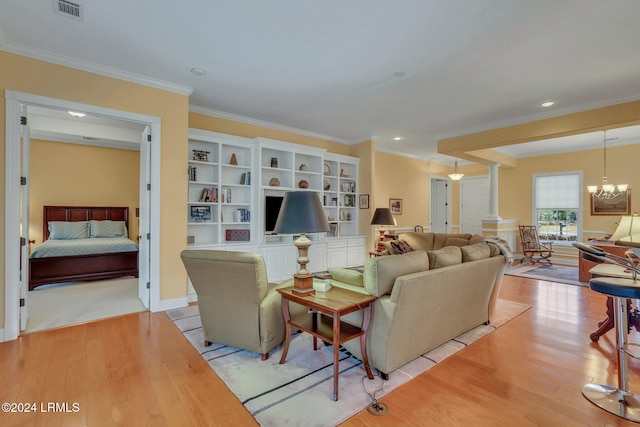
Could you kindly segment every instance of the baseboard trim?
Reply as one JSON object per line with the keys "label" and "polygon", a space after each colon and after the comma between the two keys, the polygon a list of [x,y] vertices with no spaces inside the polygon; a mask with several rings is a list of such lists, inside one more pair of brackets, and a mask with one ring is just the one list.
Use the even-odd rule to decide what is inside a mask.
{"label": "baseboard trim", "polygon": [[160,310],[158,311],[164,311],[172,309],[184,307],[188,306],[188,300],[185,296],[184,298],[180,298],[169,300],[161,300],[160,303]]}
{"label": "baseboard trim", "polygon": [[189,304],[190,303],[196,302],[198,301],[197,294],[195,293],[189,293],[187,299]]}
{"label": "baseboard trim", "polygon": [[0,342],[5,342],[5,339],[4,328],[0,328]]}

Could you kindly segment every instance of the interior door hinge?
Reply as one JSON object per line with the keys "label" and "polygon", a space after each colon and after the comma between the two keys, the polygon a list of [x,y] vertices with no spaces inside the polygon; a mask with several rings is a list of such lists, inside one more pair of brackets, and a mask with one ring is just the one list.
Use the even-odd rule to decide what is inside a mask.
{"label": "interior door hinge", "polygon": [[27,117],[25,116],[21,116],[20,119],[20,124],[22,125],[26,125],[27,123]]}
{"label": "interior door hinge", "polygon": [[146,236],[147,240],[150,240],[150,233],[147,233]]}
{"label": "interior door hinge", "polygon": [[20,298],[19,302],[19,306],[22,307],[24,307],[26,303],[24,298]]}
{"label": "interior door hinge", "polygon": [[26,241],[25,237],[20,237],[20,245],[21,247],[26,245]]}
{"label": "interior door hinge", "polygon": [[149,289],[150,289],[150,282],[147,282],[146,284],[146,288]]}
{"label": "interior door hinge", "polygon": [[147,190],[150,191],[151,189],[151,185],[149,182],[147,185]]}
{"label": "interior door hinge", "polygon": [[27,183],[27,178],[22,176],[20,178],[20,185],[26,185]]}
{"label": "interior door hinge", "polygon": [[148,142],[151,142],[152,138],[151,139],[151,134],[148,134],[147,137]]}

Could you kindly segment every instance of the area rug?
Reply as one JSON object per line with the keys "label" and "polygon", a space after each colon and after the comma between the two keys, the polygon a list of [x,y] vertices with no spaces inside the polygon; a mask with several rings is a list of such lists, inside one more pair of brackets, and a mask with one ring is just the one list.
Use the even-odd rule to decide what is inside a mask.
{"label": "area rug", "polygon": [[554,265],[536,265],[527,264],[523,265],[516,265],[509,268],[505,271],[505,274],[509,275],[529,278],[573,285],[580,286],[588,286],[588,283],[580,282],[579,279],[579,271],[577,267]]}
{"label": "area rug", "polygon": [[333,426],[339,424],[368,406],[371,402],[370,394],[379,398],[426,371],[530,308],[529,305],[498,299],[495,318],[491,325],[481,325],[410,362],[391,373],[387,382],[377,376],[372,380],[367,379],[362,362],[341,348],[339,386],[339,401],[331,400],[333,388],[333,352],[331,346],[323,346],[317,351],[313,351],[312,338],[308,333],[297,333],[292,338],[286,364],[279,365],[282,350],[281,346],[272,351],[267,361],[262,361],[259,354],[213,343],[210,347],[204,347],[200,320],[197,305],[166,311],[169,317],[257,421],[261,426]]}

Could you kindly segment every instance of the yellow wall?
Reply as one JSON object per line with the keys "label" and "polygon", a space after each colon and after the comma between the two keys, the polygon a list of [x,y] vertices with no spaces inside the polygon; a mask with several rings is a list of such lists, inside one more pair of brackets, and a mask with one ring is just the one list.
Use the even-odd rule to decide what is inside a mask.
{"label": "yellow wall", "polygon": [[92,206],[129,206],[129,237],[135,240],[138,233],[138,219],[135,215],[139,202],[139,152],[135,151],[39,140],[31,140],[30,163],[30,209],[29,238],[36,241],[36,246],[43,241],[42,215],[44,206],[51,205]]}
{"label": "yellow wall", "polygon": [[[577,152],[533,157],[518,160],[518,168],[499,168],[499,214],[506,219],[517,219],[520,224],[529,225],[532,221],[532,175],[537,174],[570,171],[583,171],[584,185],[600,185],[602,181],[603,165],[602,150],[589,150]],[[640,158],[640,144],[607,148],[608,179],[610,183],[625,183],[631,185],[631,206],[632,212],[640,211],[640,169],[635,165],[636,159]],[[613,233],[620,215],[591,216],[590,211],[589,193],[583,187],[583,229],[588,231]],[[590,237],[602,237],[602,235],[586,233],[583,237],[585,240]]]}
{"label": "yellow wall", "polygon": [[[0,76],[0,90],[9,90],[93,105],[157,117],[161,118],[162,127],[161,164],[160,177],[162,186],[160,200],[160,236],[156,236],[160,241],[160,299],[167,300],[184,297],[186,293],[186,275],[178,254],[185,248],[186,222],[184,216],[184,208],[187,198],[185,181],[186,167],[185,163],[188,140],[188,96],[142,85],[124,81],[0,51],[0,62],[2,69]],[[0,264],[0,275],[2,282],[0,289],[0,322],[4,328],[4,277],[5,273],[4,252],[5,238],[3,225],[0,229],[0,254],[3,260]],[[4,213],[5,205],[5,149],[0,151],[0,208]],[[6,145],[6,113],[5,102],[0,102],[0,137]]]}

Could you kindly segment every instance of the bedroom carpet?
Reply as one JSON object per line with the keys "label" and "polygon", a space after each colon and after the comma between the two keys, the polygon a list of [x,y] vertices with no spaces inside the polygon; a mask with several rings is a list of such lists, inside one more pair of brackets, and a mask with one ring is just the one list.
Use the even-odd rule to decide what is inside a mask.
{"label": "bedroom carpet", "polygon": [[77,282],[44,286],[28,293],[28,300],[29,314],[26,333],[96,320],[146,310],[138,297],[138,279],[130,277],[90,282]]}
{"label": "bedroom carpet", "polygon": [[333,347],[321,345],[319,351],[313,351],[311,335],[303,333],[293,335],[285,365],[279,365],[282,350],[281,346],[273,350],[266,361],[262,361],[258,354],[214,343],[208,347],[203,346],[202,330],[197,305],[166,311],[169,317],[257,421],[261,426],[335,426],[362,410],[371,403],[370,393],[379,398],[428,370],[448,357],[464,348],[530,308],[528,305],[499,299],[492,326],[481,325],[410,362],[391,373],[389,381],[383,381],[377,376],[372,380],[368,380],[361,362],[342,349],[340,358],[339,401],[331,400],[333,385]]}

